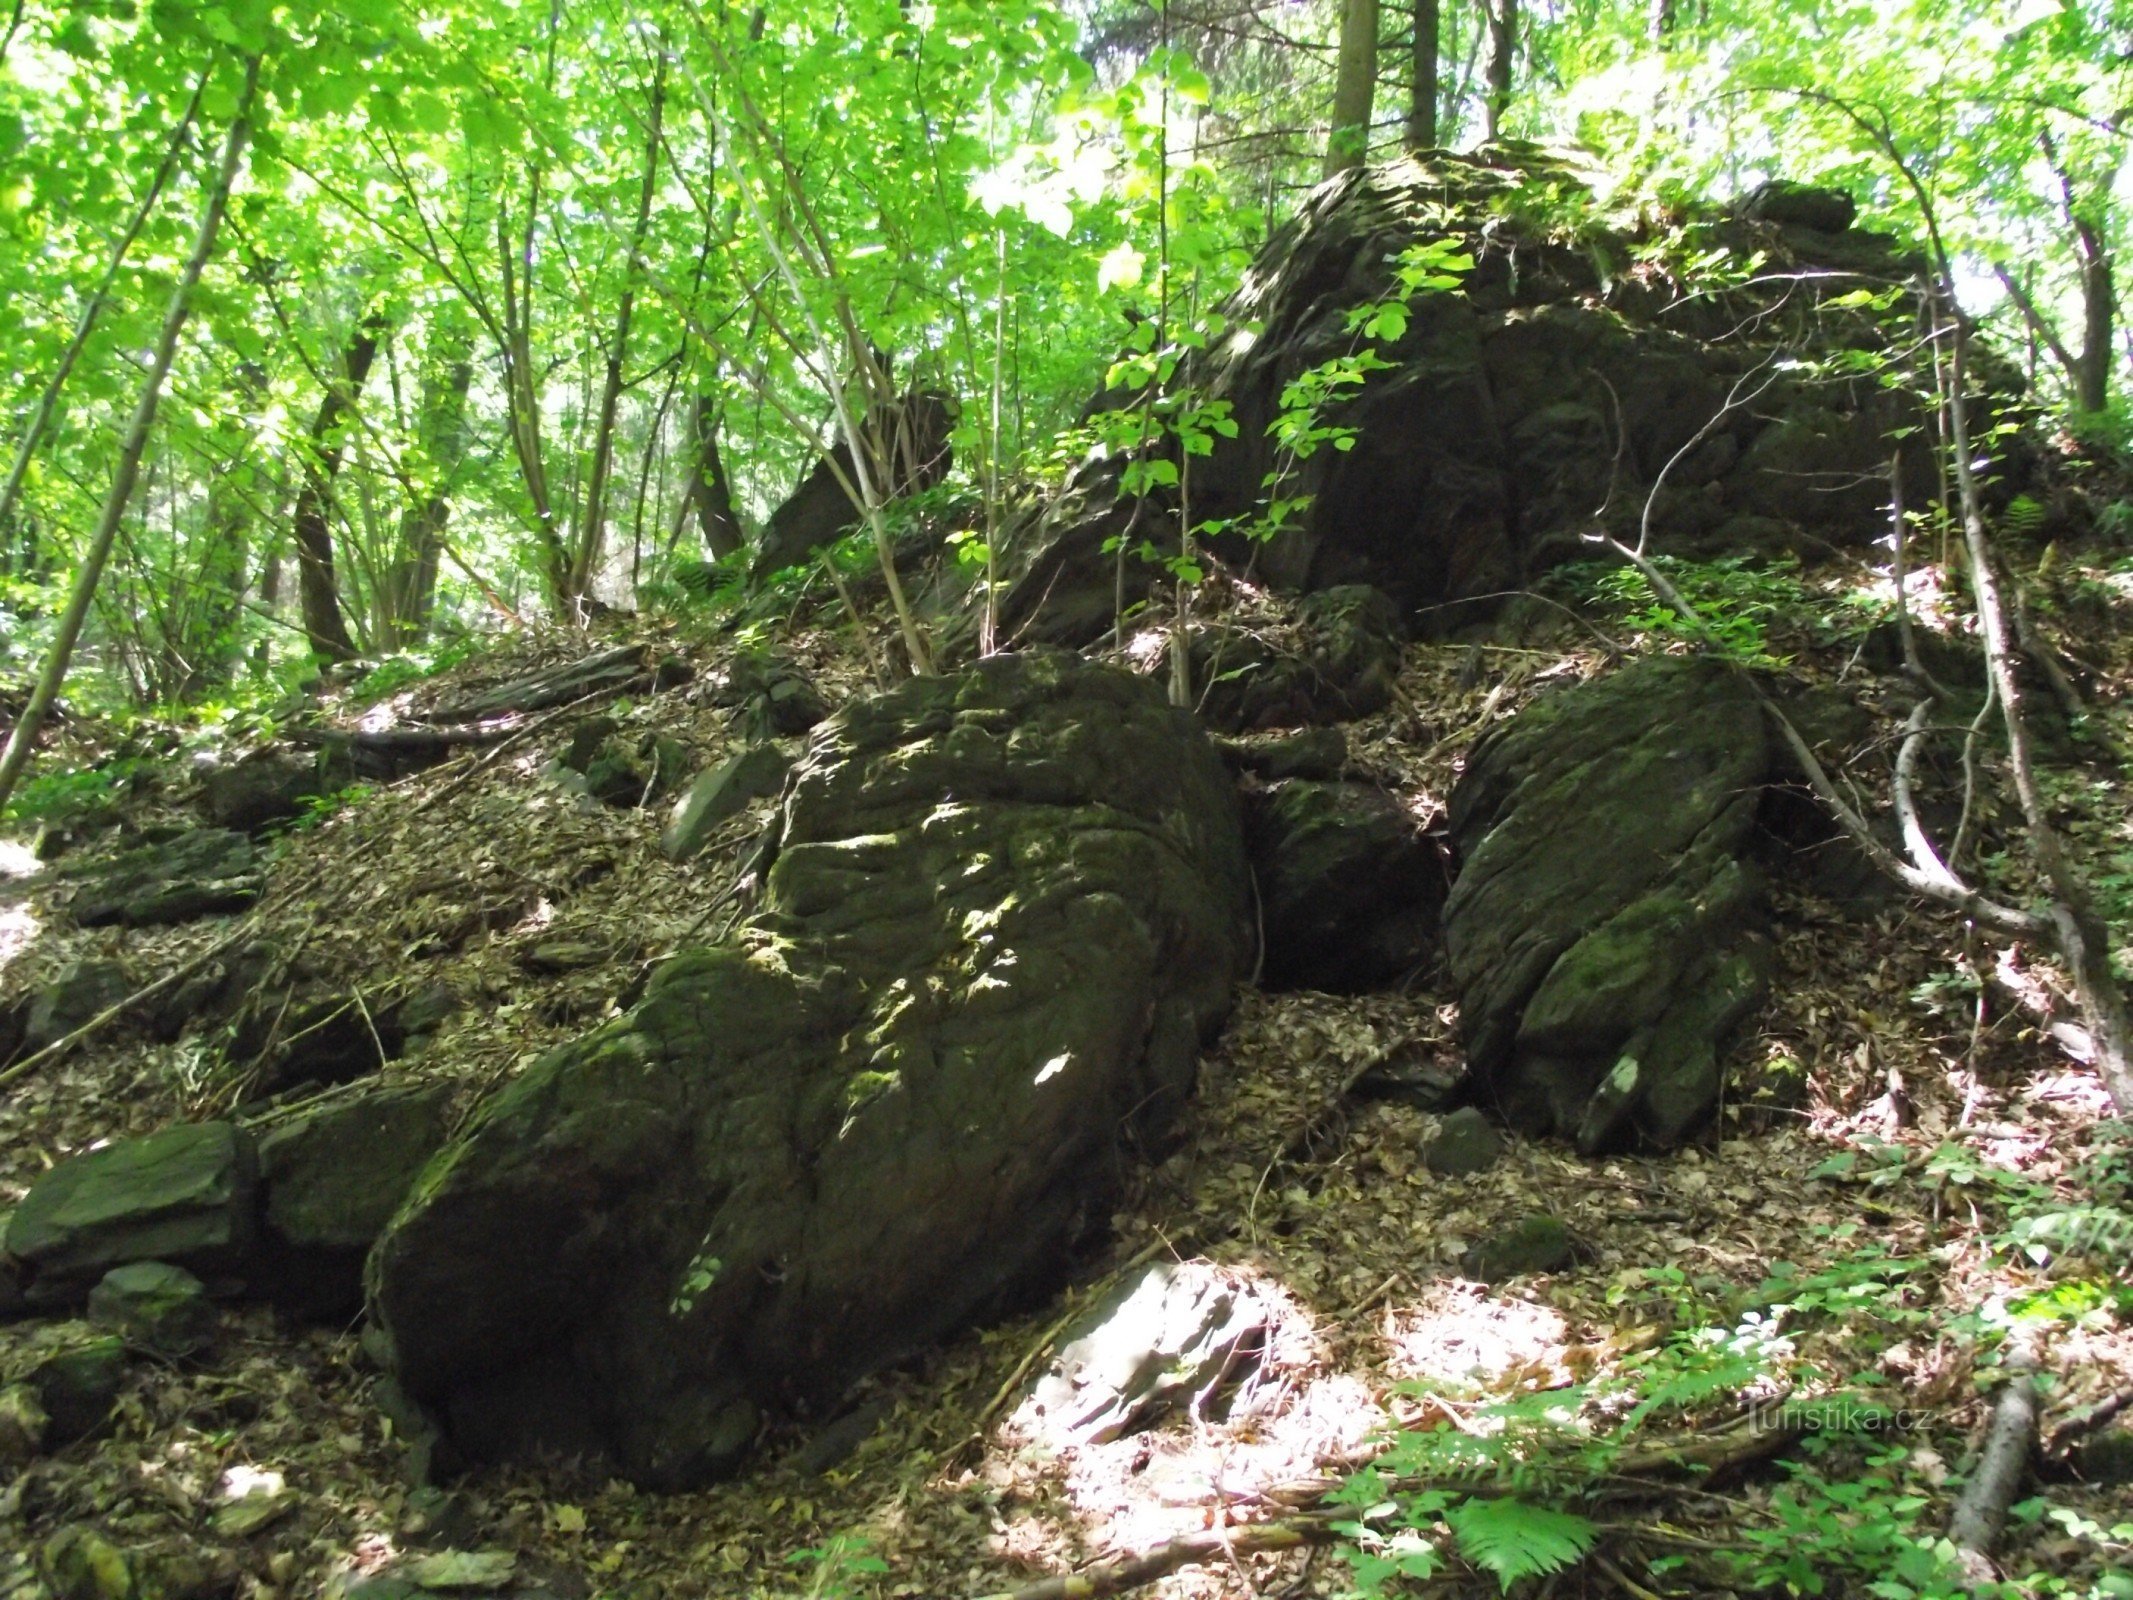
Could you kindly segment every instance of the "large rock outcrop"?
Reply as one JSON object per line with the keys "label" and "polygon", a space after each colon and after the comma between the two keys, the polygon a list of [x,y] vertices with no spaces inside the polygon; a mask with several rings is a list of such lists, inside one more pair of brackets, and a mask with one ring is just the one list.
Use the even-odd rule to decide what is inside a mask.
{"label": "large rock outcrop", "polygon": [[1543,699],[1480,741],[1451,800],[1451,830],[1462,865],[1444,909],[1444,949],[1461,1004],[1461,1029],[1476,1097],[1526,1129],[1571,1137],[1587,1152],[1638,1144],[1669,1147],[1693,1132],[1717,1104],[1721,1050],[1730,1032],[1763,996],[1760,878],[1751,858],[1773,753],[1760,706],[1746,681],[1716,662],[1658,657]]}
{"label": "large rock outcrop", "polygon": [[[1860,544],[1884,531],[1887,459],[1917,410],[1867,377],[1831,376],[1779,357],[1819,358],[1880,349],[1887,340],[1868,313],[1831,302],[1854,289],[1903,283],[1915,268],[1886,235],[1830,225],[1853,212],[1845,195],[1798,188],[1719,211],[1650,220],[1608,216],[1573,168],[1531,147],[1493,146],[1476,155],[1403,159],[1329,180],[1265,247],[1223,313],[1234,332],[1197,358],[1187,377],[1206,402],[1228,402],[1236,431],[1191,465],[1193,519],[1253,518],[1272,474],[1300,505],[1289,529],[1268,543],[1229,551],[1282,588],[1375,584],[1412,612],[1498,596],[1581,554],[1580,536],[1598,525],[1635,533],[1652,487],[1667,468],[1652,514],[1656,546],[1676,551]],[[1174,537],[1174,507],[1155,497],[1139,513],[1119,490],[1120,454],[1096,452],[1003,539],[1005,625],[1020,636],[1084,644],[1111,624],[1115,565],[1104,544],[1132,524],[1139,539]],[[1449,241],[1474,258],[1457,291],[1416,294],[1402,335],[1374,346],[1385,365],[1319,419],[1354,431],[1352,445],[1292,461],[1269,429],[1298,376],[1364,345],[1348,314],[1390,295],[1402,251]],[[1740,282],[1698,279],[1687,263],[1723,251]],[[1137,599],[1156,569],[1129,561],[1127,600]],[[1914,483],[1930,482],[1922,435],[1911,438]],[[1133,397],[1109,393],[1091,411],[1118,409]]]}
{"label": "large rock outcrop", "polygon": [[669,960],[632,1012],[530,1067],[427,1170],[370,1260],[371,1303],[398,1387],[467,1455],[499,1458],[552,1447],[602,1457],[640,1483],[669,1488],[703,1481],[735,1466],[766,1418],[828,1404],[853,1381],[1058,1274],[1070,1244],[1113,1198],[1131,1146],[1158,1131],[1192,1086],[1197,1049],[1221,1020],[1248,955],[1248,895],[1236,798],[1213,746],[1145,680],[1064,656],[993,658],[957,678],[917,680],[847,707],[818,729],[787,790],[761,910],[734,944]]}

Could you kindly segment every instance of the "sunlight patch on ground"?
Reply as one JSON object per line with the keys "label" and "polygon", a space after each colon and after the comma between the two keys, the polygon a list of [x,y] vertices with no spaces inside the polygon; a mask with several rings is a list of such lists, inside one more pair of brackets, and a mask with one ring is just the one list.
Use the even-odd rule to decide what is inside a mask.
{"label": "sunlight patch on ground", "polygon": [[13,840],[0,840],[0,879],[12,879],[28,877],[39,871],[42,865],[35,853],[27,844]]}
{"label": "sunlight patch on ground", "polygon": [[1187,1263],[1178,1270],[1217,1278],[1251,1301],[1266,1322],[1264,1354],[1256,1369],[1197,1416],[1174,1412],[1151,1427],[1106,1443],[1061,1443],[1043,1438],[1040,1420],[1026,1405],[1003,1425],[981,1473],[1002,1503],[1019,1502],[1022,1510],[997,1524],[992,1548],[1001,1557],[1051,1571],[1103,1551],[1140,1550],[1205,1526],[1209,1506],[1233,1506],[1241,1518],[1275,1487],[1320,1477],[1329,1463],[1354,1458],[1384,1418],[1367,1383],[1353,1372],[1335,1371],[1312,1315],[1279,1281],[1250,1265]]}
{"label": "sunlight patch on ground", "polygon": [[1450,1281],[1432,1284],[1417,1304],[1387,1310],[1383,1329],[1390,1351],[1387,1367],[1396,1377],[1456,1388],[1498,1387],[1507,1376],[1521,1369],[1554,1365],[1573,1340],[1565,1318],[1553,1308],[1495,1294],[1473,1283]]}
{"label": "sunlight patch on ground", "polygon": [[28,907],[0,908],[0,973],[4,973],[10,964],[34,942],[40,927],[39,919]]}

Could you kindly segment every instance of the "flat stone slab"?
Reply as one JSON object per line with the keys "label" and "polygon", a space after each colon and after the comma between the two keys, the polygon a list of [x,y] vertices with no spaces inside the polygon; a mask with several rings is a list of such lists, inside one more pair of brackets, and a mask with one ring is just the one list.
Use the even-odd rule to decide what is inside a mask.
{"label": "flat stone slab", "polygon": [[170,1261],[213,1279],[239,1269],[252,1246],[255,1160],[251,1138],[229,1122],[179,1125],[145,1137],[117,1142],[65,1160],[34,1184],[8,1222],[5,1250],[29,1271],[27,1294],[36,1305],[62,1303],[83,1293],[110,1268],[143,1261]]}

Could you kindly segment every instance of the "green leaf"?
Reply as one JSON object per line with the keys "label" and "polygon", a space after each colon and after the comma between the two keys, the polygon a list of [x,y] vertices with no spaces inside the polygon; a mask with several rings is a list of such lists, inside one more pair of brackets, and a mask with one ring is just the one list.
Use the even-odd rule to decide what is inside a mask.
{"label": "green leaf", "polygon": [[1475,1566],[1494,1575],[1505,1592],[1519,1579],[1557,1572],[1579,1561],[1595,1544],[1598,1530],[1586,1518],[1513,1499],[1472,1498],[1444,1513],[1462,1555]]}

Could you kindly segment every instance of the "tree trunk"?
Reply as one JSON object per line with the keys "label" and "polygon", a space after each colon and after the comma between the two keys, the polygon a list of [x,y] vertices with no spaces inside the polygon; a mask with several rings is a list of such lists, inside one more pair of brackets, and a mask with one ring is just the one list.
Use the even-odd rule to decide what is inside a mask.
{"label": "tree trunk", "polygon": [[1677,0],[1650,0],[1649,15],[1649,35],[1653,44],[1664,44],[1670,37],[1678,21]]}
{"label": "tree trunk", "polygon": [[2108,409],[2116,308],[2114,276],[2110,257],[2099,230],[2086,219],[2076,219],[2075,228],[2081,255],[2081,281],[2084,316],[2084,338],[2078,369],[2074,375],[2076,408],[2089,415]]}
{"label": "tree trunk", "polygon": [[1409,113],[1406,129],[1406,144],[1410,150],[1420,152],[1438,147],[1438,113],[1441,30],[1440,0],[1414,0],[1414,24]]}
{"label": "tree trunk", "polygon": [[501,320],[498,328],[505,383],[507,417],[513,449],[530,503],[548,597],[560,617],[573,618],[577,610],[570,582],[571,560],[558,527],[543,454],[539,384],[533,369],[531,334],[533,241],[543,179],[543,169],[536,163],[531,172],[527,216],[519,244],[514,249],[508,212],[500,207],[497,222],[497,248],[502,294]]}
{"label": "tree trunk", "polygon": [[[210,475],[196,591],[199,599],[180,645],[184,658],[175,698],[188,701],[228,687],[239,652],[244,590],[250,566],[250,546],[256,511],[245,480],[251,475],[246,459],[255,441],[247,425],[234,458],[217,462]],[[238,365],[235,395],[248,424],[266,395],[267,369],[257,361],[243,361]]]}
{"label": "tree trunk", "polygon": [[1512,93],[1518,29],[1518,0],[1483,0],[1486,13],[1487,50],[1485,68],[1487,91],[1484,104],[1485,118],[1484,138],[1491,143],[1499,138]]}
{"label": "tree trunk", "polygon": [[1323,175],[1328,178],[1366,161],[1375,88],[1375,65],[1379,19],[1379,0],[1344,0],[1331,128]]}
{"label": "tree trunk", "polygon": [[342,613],[335,568],[331,518],[333,488],[344,456],[343,423],[353,409],[390,324],[382,310],[364,313],[343,352],[339,378],[328,389],[312,425],[291,529],[299,568],[299,591],[303,626],[314,654],[329,661],[345,661],[357,654]]}
{"label": "tree trunk", "polygon": [[456,314],[447,310],[433,326],[422,398],[421,442],[428,472],[426,491],[403,509],[391,562],[378,605],[379,637],[391,646],[404,647],[418,643],[426,634],[433,606],[443,536],[450,516],[450,491],[467,453],[466,411],[473,370],[471,332]]}
{"label": "tree trunk", "polygon": [[651,84],[641,184],[613,332],[606,350],[597,424],[588,468],[582,521],[570,571],[573,599],[588,594],[604,548],[607,488],[612,474],[616,420],[633,317],[634,299],[657,177],[666,86],[666,53],[662,48]]}
{"label": "tree trunk", "polygon": [[61,688],[101,576],[134,489],[179,338],[202,273],[214,247],[251,128],[250,120],[260,72],[259,57],[244,59],[244,80],[189,257],[174,288],[153,352],[149,372],[121,447],[114,476],[38,681],[0,757],[0,807],[6,804],[27,764],[44,719]]}
{"label": "tree trunk", "polygon": [[692,399],[689,429],[690,446],[689,473],[684,502],[687,513],[693,515],[707,559],[716,560],[741,549],[745,543],[745,532],[735,507],[720,448],[720,409],[716,394],[699,393]]}

